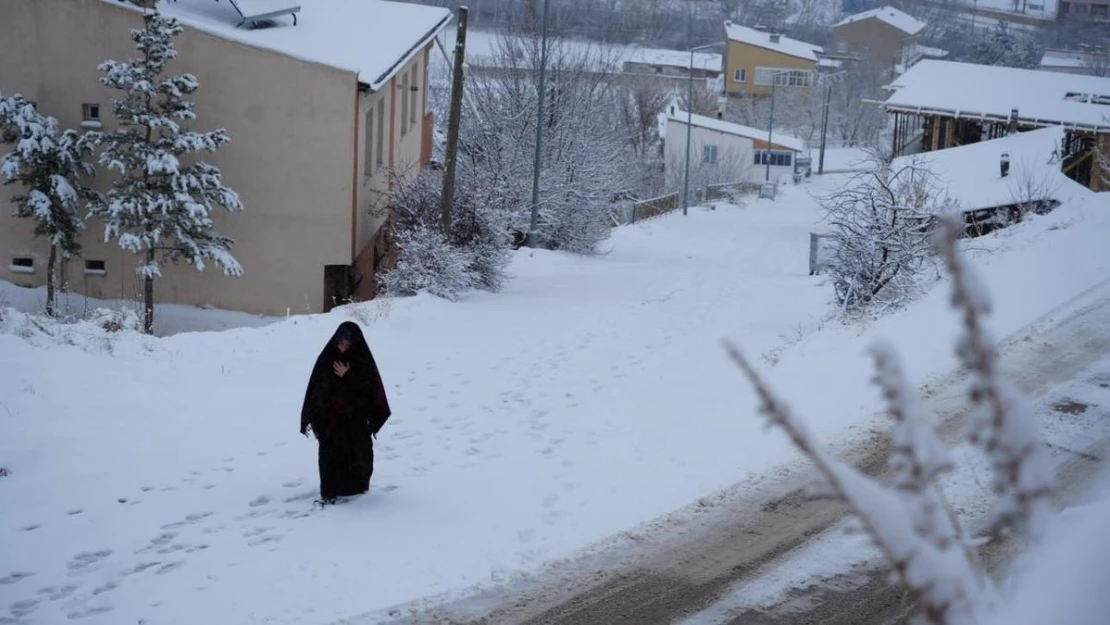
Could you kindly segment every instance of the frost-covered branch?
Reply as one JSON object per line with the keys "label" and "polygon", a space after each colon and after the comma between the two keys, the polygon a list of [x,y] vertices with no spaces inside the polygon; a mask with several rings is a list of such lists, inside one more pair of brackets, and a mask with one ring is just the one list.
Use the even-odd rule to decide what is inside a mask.
{"label": "frost-covered branch", "polygon": [[951,466],[947,452],[936,436],[934,426],[917,407],[917,402],[890,347],[879,346],[873,351],[878,372],[875,379],[882,389],[890,412],[895,418],[895,451],[890,461],[896,487],[886,487],[852,467],[833,459],[820,448],[804,424],[772,390],[736,346],[729,344],[727,348],[730,356],[752,384],[759,398],[761,412],[771,423],[786,432],[796,447],[813,463],[835,497],[845,502],[860,521],[869,536],[891,566],[898,582],[910,594],[922,621],[939,625],[972,625],[975,621],[980,599],[987,587],[961,529],[934,485],[936,477]]}
{"label": "frost-covered branch", "polygon": [[953,219],[944,219],[936,238],[936,246],[950,273],[952,289],[951,304],[960,312],[963,330],[957,345],[957,356],[970,377],[969,398],[974,408],[969,425],[969,439],[987,453],[993,470],[993,489],[1001,496],[991,526],[997,533],[1013,528],[1031,538],[1038,538],[1053,512],[1050,498],[1055,478],[1047,453],[1041,442],[1032,414],[1016,389],[1000,376],[995,343],[983,325],[983,318],[991,313],[990,301],[977,276],[958,253],[957,245],[962,225]]}

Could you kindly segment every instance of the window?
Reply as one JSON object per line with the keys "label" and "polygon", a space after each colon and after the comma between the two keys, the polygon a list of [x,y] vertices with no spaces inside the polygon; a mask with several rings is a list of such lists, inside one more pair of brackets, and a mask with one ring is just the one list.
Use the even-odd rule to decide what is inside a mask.
{"label": "window", "polygon": [[739,83],[744,83],[746,80],[746,69],[740,68],[742,69],[736,69],[734,73],[734,82]]}
{"label": "window", "polygon": [[82,127],[89,128],[101,128],[102,126],[100,115],[100,105],[95,103],[86,103],[82,105]]}
{"label": "window", "polygon": [[773,80],[774,86],[800,86],[807,87],[812,85],[813,79],[813,72],[806,70],[797,70],[778,68],[756,67],[755,85],[770,86]]}
{"label": "window", "polygon": [[754,154],[754,161],[755,165],[765,165],[788,167],[792,165],[793,156],[792,152],[756,150]]}
{"label": "window", "polygon": [[385,101],[377,103],[377,164],[385,164]]}
{"label": "window", "polygon": [[102,260],[85,260],[85,274],[87,275],[102,276],[106,274],[106,262]]}
{"label": "window", "polygon": [[409,79],[408,73],[402,79],[400,88],[402,93],[401,102],[401,136],[407,135],[409,128],[409,104],[410,100]]}
{"label": "window", "polygon": [[1091,4],[1090,7],[1090,13],[1091,17],[1096,18],[1104,19],[1108,17],[1108,11],[1110,8],[1108,5],[1102,4]]}
{"label": "window", "polygon": [[419,93],[419,80],[417,72],[418,68],[415,64],[411,69],[410,106],[410,125],[415,126],[419,119],[419,111],[417,94]]}
{"label": "window", "polygon": [[718,161],[718,146],[713,145],[711,146],[703,146],[703,163],[708,164],[716,164]]}
{"label": "window", "polygon": [[18,273],[29,274],[34,273],[34,260],[30,257],[14,257],[8,269],[13,273]]}
{"label": "window", "polygon": [[848,53],[848,42],[845,40],[840,40],[836,42],[836,48],[839,53]]}
{"label": "window", "polygon": [[374,141],[375,137],[374,126],[375,119],[373,107],[366,112],[364,123],[365,125],[365,139],[364,172],[367,176],[373,175],[375,162],[374,158],[374,154],[375,145]]}

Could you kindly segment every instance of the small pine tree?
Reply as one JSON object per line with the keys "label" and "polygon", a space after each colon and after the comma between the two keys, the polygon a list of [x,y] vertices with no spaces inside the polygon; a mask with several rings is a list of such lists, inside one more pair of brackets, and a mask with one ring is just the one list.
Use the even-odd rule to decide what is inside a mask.
{"label": "small pine tree", "polygon": [[65,259],[77,254],[81,251],[79,237],[85,226],[77,210],[95,201],[99,196],[84,183],[95,173],[93,165],[85,160],[93,152],[86,139],[72,129],[62,132],[56,118],[40,115],[34,104],[17,94],[8,98],[0,97],[0,143],[14,144],[14,149],[0,157],[0,171],[5,185],[22,184],[27,191],[12,197],[16,217],[36,220],[35,235],[46,237],[50,246],[47,270],[47,292],[46,313],[51,316],[56,314],[57,264],[59,251]]}
{"label": "small pine tree", "polygon": [[201,151],[214,152],[231,140],[224,128],[203,134],[186,130],[182,123],[196,118],[193,102],[184,98],[198,90],[198,81],[192,74],[164,75],[166,65],[178,55],[171,40],[184,30],[176,19],[153,12],[144,14],[144,28],[131,30],[131,37],[142,57],[124,62],[109,60],[99,66],[102,84],[123,92],[123,99],[113,100],[113,113],[120,126],[115,132],[97,133],[94,140],[103,147],[101,164],[121,174],[107,194],[107,201],[94,208],[92,214],[105,222],[105,240],[116,239],[122,248],[143,256],[137,271],[144,281],[144,332],[153,333],[153,288],[167,262],[183,261],[202,271],[210,259],[228,275],[241,276],[242,268],[229,251],[234,241],[214,229],[212,213],[218,206],[230,212],[243,210],[238,194],[223,184],[220,169],[190,156]]}
{"label": "small pine tree", "polygon": [[969,53],[971,62],[986,65],[1004,66],[1020,68],[1035,68],[1039,66],[1043,51],[1032,37],[1012,31],[1008,22],[998,21],[985,37],[977,38],[970,48]]}

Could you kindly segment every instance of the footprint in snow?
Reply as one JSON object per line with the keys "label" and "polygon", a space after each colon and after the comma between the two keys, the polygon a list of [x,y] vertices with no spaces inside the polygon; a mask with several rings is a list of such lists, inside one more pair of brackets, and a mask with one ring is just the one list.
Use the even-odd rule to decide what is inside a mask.
{"label": "footprint in snow", "polygon": [[83,513],[85,511],[82,509],[73,509],[66,512],[67,515],[72,516],[78,515]]}
{"label": "footprint in snow", "polygon": [[283,487],[288,488],[294,488],[299,486],[304,482],[301,480],[293,480],[283,484]]}
{"label": "footprint in snow", "polygon": [[[15,602],[11,604],[10,609],[11,614],[17,619],[29,615],[37,609],[40,600],[36,599],[28,599]],[[14,622],[19,622],[18,620]]]}
{"label": "footprint in snow", "polygon": [[284,500],[285,503],[292,503],[296,502],[315,498],[318,494],[314,491],[306,491],[285,499]]}
{"label": "footprint in snow", "polygon": [[121,575],[128,576],[142,572],[154,567],[158,566],[163,563],[159,562],[147,562],[141,563],[123,571]]}
{"label": "footprint in snow", "polygon": [[77,620],[110,612],[113,608],[101,606],[103,607],[95,607],[69,612],[67,615],[67,619],[72,620]]}
{"label": "footprint in snow", "polygon": [[42,526],[38,524],[30,524],[19,529],[23,532],[28,532],[33,531],[40,528]]}
{"label": "footprint in snow", "polygon": [[53,586],[40,589],[35,592],[40,595],[45,595],[51,601],[57,601],[68,598],[70,596],[78,589],[78,585],[67,585],[59,588]]}
{"label": "footprint in snow", "polygon": [[92,595],[95,596],[111,591],[118,587],[119,582],[115,581],[109,581],[101,586],[96,588],[92,591]]}
{"label": "footprint in snow", "polygon": [[262,535],[248,541],[248,546],[257,546],[264,545],[269,543],[281,541],[284,536],[278,535],[274,535]]}
{"label": "footprint in snow", "polygon": [[81,574],[98,564],[111,555],[113,551],[109,549],[103,549],[98,551],[84,552],[79,553],[66,565],[72,574]]}
{"label": "footprint in snow", "polygon": [[248,505],[251,507],[257,507],[265,505],[270,503],[271,499],[266,496],[259,496],[254,499],[250,501]]}
{"label": "footprint in snow", "polygon": [[27,572],[17,571],[3,577],[0,577],[0,585],[8,585],[16,583],[24,579],[35,575],[35,572]]}
{"label": "footprint in snow", "polygon": [[163,575],[171,572],[183,566],[185,563],[182,559],[177,561],[171,562],[163,565],[157,569],[156,574]]}

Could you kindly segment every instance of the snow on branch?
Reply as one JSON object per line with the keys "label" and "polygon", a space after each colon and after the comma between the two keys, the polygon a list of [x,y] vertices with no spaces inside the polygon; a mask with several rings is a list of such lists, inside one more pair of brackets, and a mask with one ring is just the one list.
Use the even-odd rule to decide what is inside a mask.
{"label": "snow on branch", "polygon": [[1039,537],[1052,514],[1050,498],[1055,478],[1047,453],[1040,440],[1033,416],[1015,388],[1001,378],[994,342],[983,325],[983,318],[991,313],[990,301],[978,277],[959,255],[957,247],[961,224],[953,219],[944,219],[937,233],[936,246],[951,275],[951,305],[960,312],[963,330],[957,345],[956,355],[970,377],[969,398],[974,408],[968,430],[970,440],[987,452],[993,471],[993,488],[1001,497],[991,525],[995,532],[1015,529],[1032,538]]}
{"label": "snow on branch", "polygon": [[878,371],[876,379],[896,420],[896,450],[891,460],[896,486],[891,488],[828,456],[811,436],[803,421],[771,389],[736,346],[727,344],[728,353],[752,384],[761,402],[761,411],[771,423],[786,432],[794,444],[813,463],[835,497],[845,502],[861,522],[866,532],[891,565],[897,581],[910,595],[923,622],[939,625],[969,625],[974,623],[978,602],[986,587],[970,549],[963,539],[963,533],[933,483],[936,476],[951,466],[930,422],[919,409],[891,349],[881,346],[873,351]]}

